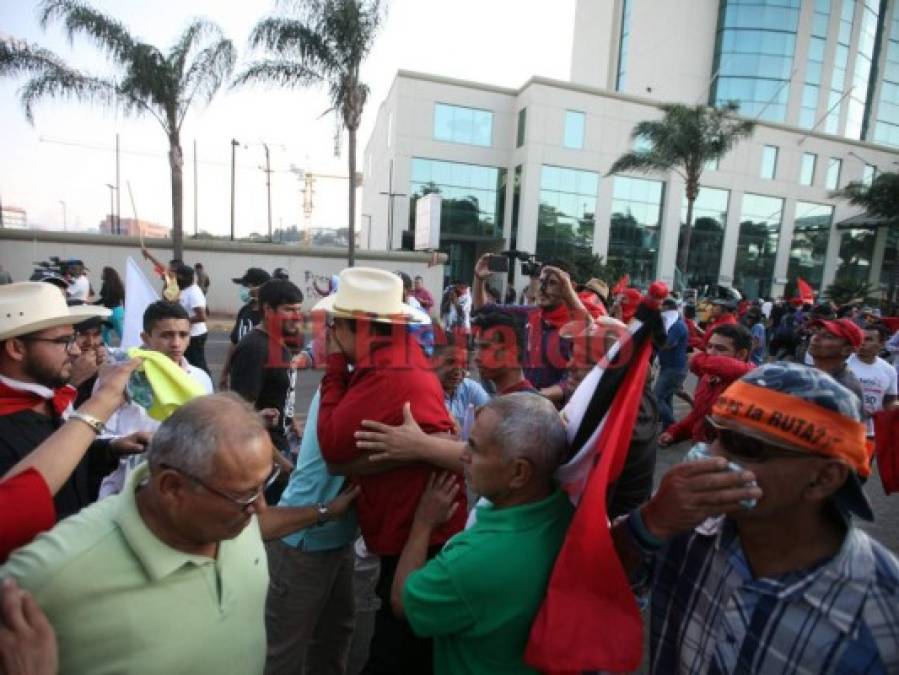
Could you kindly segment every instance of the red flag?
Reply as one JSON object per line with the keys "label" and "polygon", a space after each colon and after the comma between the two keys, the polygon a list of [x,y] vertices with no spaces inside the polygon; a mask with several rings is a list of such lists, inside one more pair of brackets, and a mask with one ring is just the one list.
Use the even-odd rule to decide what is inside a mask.
{"label": "red flag", "polygon": [[814,304],[814,290],[807,282],[800,277],[797,277],[797,297],[800,298],[803,304]]}
{"label": "red flag", "polygon": [[629,276],[628,274],[624,274],[612,288],[610,292],[610,298],[621,293],[630,285]]}
{"label": "red flag", "polygon": [[554,673],[589,670],[634,671],[639,667],[643,648],[643,623],[626,575],[619,561],[609,529],[606,500],[608,485],[618,477],[624,465],[646,379],[652,341],[646,338],[639,347],[610,409],[596,443],[599,454],[598,462],[591,473],[553,571],[543,605],[532,627],[525,657],[527,663],[538,670]]}

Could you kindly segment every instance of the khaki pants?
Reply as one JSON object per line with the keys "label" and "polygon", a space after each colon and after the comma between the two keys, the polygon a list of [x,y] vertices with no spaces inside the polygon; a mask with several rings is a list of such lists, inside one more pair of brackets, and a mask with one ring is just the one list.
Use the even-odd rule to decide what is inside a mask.
{"label": "khaki pants", "polygon": [[354,626],[354,606],[353,583],[354,560],[353,547],[349,544],[336,550],[313,552],[301,551],[276,540],[266,543],[270,575],[265,614],[267,641],[266,675],[341,675],[345,673]]}

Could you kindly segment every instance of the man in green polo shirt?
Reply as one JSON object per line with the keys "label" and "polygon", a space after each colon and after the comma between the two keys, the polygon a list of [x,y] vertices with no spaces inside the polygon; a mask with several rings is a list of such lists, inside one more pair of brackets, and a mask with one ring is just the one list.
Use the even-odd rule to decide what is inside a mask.
{"label": "man in green polo shirt", "polygon": [[491,503],[477,507],[475,525],[452,538],[435,558],[425,564],[430,532],[454,513],[454,497],[459,488],[450,474],[433,478],[416,511],[414,523],[396,570],[391,600],[395,612],[406,617],[416,635],[434,637],[434,669],[436,674],[482,673],[491,675],[535,672],[525,665],[523,658],[531,625],[543,600],[553,566],[574,510],[567,496],[556,486],[552,475],[562,459],[566,445],[565,430],[553,405],[546,399],[526,393],[517,393],[493,399],[478,411],[463,458],[468,486]]}
{"label": "man in green polo shirt", "polygon": [[[70,517],[29,545],[15,552],[0,570],[0,578],[13,577],[41,606],[57,633],[60,673],[165,675],[182,674],[250,675],[263,672],[266,648],[264,606],[269,577],[262,537],[277,537],[322,520],[321,510],[313,506],[267,509],[261,493],[274,476],[271,440],[260,418],[233,393],[196,398],[169,417],[155,433],[144,463],[129,476],[123,491]],[[350,492],[328,504],[328,518],[344,513],[355,494]]]}

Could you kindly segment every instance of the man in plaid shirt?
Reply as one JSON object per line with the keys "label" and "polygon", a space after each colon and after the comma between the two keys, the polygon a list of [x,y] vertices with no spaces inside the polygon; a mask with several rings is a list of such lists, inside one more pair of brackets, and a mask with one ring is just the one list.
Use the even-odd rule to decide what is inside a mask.
{"label": "man in plaid shirt", "polygon": [[716,402],[709,419],[717,434],[704,459],[678,465],[665,476],[653,500],[616,521],[612,531],[618,553],[636,585],[651,592],[651,673],[899,673],[899,560],[852,523],[851,516],[874,519],[859,478],[870,474],[859,400],[825,373],[798,364],[773,363],[754,370],[729,387]]}

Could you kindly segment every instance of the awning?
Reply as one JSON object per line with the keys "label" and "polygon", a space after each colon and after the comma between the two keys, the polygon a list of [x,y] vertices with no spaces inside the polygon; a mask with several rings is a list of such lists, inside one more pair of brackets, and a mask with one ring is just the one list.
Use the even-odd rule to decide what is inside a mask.
{"label": "awning", "polygon": [[894,224],[898,221],[880,216],[873,216],[862,213],[845,219],[836,224],[837,230],[854,229],[877,229],[880,227],[886,227]]}

